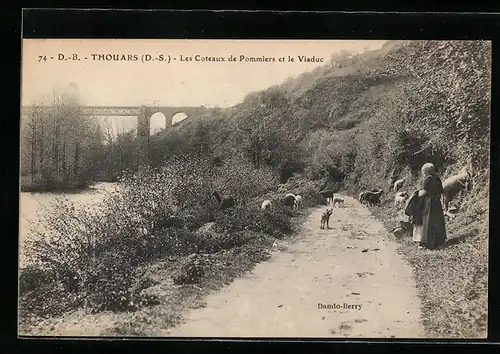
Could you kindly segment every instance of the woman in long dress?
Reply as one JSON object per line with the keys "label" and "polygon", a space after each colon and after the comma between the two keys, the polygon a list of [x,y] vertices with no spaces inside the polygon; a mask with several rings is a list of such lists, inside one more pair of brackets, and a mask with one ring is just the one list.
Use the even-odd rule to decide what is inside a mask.
{"label": "woman in long dress", "polygon": [[441,202],[441,195],[443,191],[442,183],[436,172],[434,165],[430,163],[426,163],[422,167],[423,184],[421,189],[418,194],[420,198],[420,219],[418,223],[414,224],[413,229],[413,240],[419,243],[419,248],[425,247],[430,249],[434,249],[444,244],[446,240],[446,233],[445,220]]}

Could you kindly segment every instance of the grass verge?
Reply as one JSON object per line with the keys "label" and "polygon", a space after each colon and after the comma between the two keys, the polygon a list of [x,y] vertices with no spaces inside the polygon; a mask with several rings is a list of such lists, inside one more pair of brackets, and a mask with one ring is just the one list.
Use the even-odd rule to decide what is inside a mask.
{"label": "grass verge", "polygon": [[[436,250],[419,250],[409,236],[398,240],[400,246],[398,250],[411,265],[422,305],[423,323],[428,336],[435,338],[487,338],[488,290],[488,195],[489,189],[485,187],[466,197],[463,201],[464,206],[454,219],[447,222],[447,243],[443,248]],[[381,207],[369,207],[375,217],[382,221],[388,231],[398,225],[400,220],[405,220],[403,213],[395,210],[389,200],[385,200]]]}

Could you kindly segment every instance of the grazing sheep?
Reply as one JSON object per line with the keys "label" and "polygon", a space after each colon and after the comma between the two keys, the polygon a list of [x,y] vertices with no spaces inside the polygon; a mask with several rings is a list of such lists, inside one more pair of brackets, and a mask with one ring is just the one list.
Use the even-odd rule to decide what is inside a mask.
{"label": "grazing sheep", "polygon": [[397,209],[398,209],[404,206],[406,201],[407,200],[409,196],[407,191],[402,191],[404,192],[398,192],[395,197],[394,202]]}
{"label": "grazing sheep", "polygon": [[334,207],[337,203],[338,204],[340,208],[341,205],[344,205],[344,199],[339,197],[335,197],[335,199],[334,197],[332,202]]}
{"label": "grazing sheep", "polygon": [[296,195],[295,198],[296,202],[295,205],[296,209],[300,209],[299,208],[302,203],[302,197],[300,195]]}
{"label": "grazing sheep", "polygon": [[463,172],[456,175],[452,176],[448,178],[443,182],[443,186],[442,201],[445,211],[447,211],[449,202],[453,200],[458,194],[462,194],[463,190],[468,190],[472,187],[470,174],[467,172]]}
{"label": "grazing sheep", "polygon": [[284,205],[293,209],[295,207],[296,203],[295,195],[294,195],[290,193],[284,197],[283,202]]}
{"label": "grazing sheep", "polygon": [[380,205],[380,200],[383,190],[381,189],[376,192],[370,191],[365,191],[365,196],[364,194],[363,200],[366,200],[370,206],[376,205]]}
{"label": "grazing sheep", "polygon": [[326,210],[323,214],[322,212],[321,218],[320,229],[324,229],[326,224],[326,228],[329,229],[329,219],[333,211],[333,207],[332,209],[326,209]]}
{"label": "grazing sheep", "polygon": [[264,200],[261,206],[261,209],[264,210],[270,209],[272,206],[272,204],[270,200]]}
{"label": "grazing sheep", "polygon": [[230,197],[225,198],[221,198],[221,197],[218,192],[214,191],[212,194],[215,198],[217,201],[219,209],[224,209],[232,207],[235,205],[234,199]]}
{"label": "grazing sheep", "polygon": [[394,187],[394,192],[398,192],[398,191],[403,185],[406,180],[406,178],[404,178],[397,180],[394,184],[393,189]]}
{"label": "grazing sheep", "polygon": [[333,200],[334,194],[333,190],[327,190],[319,192],[322,196],[324,198],[328,201],[326,202],[329,203]]}

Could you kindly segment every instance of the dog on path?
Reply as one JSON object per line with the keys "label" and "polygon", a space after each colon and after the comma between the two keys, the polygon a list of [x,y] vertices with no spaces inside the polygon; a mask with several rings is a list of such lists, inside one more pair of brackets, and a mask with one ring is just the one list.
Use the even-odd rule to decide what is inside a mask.
{"label": "dog on path", "polygon": [[324,229],[326,224],[326,227],[328,230],[329,226],[329,219],[332,214],[333,210],[334,209],[326,209],[326,210],[321,216],[321,220],[320,229]]}

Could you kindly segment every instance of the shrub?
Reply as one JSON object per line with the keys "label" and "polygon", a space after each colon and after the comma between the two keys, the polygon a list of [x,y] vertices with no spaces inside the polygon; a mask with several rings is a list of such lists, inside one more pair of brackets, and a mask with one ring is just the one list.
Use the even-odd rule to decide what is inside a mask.
{"label": "shrub", "polygon": [[19,277],[19,293],[21,296],[30,291],[32,291],[42,287],[42,286],[50,284],[50,279],[51,279],[50,275],[45,272],[41,269],[33,266],[29,266],[24,268]]}
{"label": "shrub", "polygon": [[240,231],[250,231],[259,232],[279,238],[282,238],[285,234],[290,232],[291,228],[289,218],[293,213],[284,207],[277,204],[270,210],[263,211],[257,208],[241,207],[232,208],[218,214],[216,218],[216,229],[218,232],[231,234]]}
{"label": "shrub", "polygon": [[230,197],[237,197],[237,204],[241,205],[244,204],[253,197],[261,195],[273,190],[278,183],[278,174],[268,167],[255,168],[241,156],[236,155],[231,157],[225,162],[223,166],[217,169],[214,186],[223,196]]}

